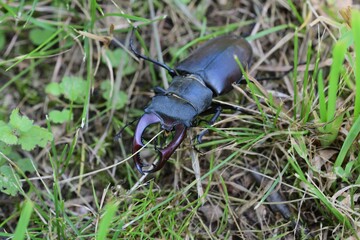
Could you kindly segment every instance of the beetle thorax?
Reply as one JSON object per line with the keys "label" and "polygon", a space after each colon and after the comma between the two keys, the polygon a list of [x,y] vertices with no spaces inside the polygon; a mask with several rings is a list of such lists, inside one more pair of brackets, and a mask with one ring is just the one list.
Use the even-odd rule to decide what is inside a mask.
{"label": "beetle thorax", "polygon": [[184,76],[175,76],[168,89],[163,91],[164,92],[153,97],[151,104],[145,109],[145,112],[150,113],[154,113],[160,117],[163,121],[162,122],[164,129],[169,130],[177,124],[181,123],[188,127],[192,125],[193,121],[196,117],[198,115],[207,109],[211,104],[213,93],[204,83],[200,77],[196,75],[191,74]]}

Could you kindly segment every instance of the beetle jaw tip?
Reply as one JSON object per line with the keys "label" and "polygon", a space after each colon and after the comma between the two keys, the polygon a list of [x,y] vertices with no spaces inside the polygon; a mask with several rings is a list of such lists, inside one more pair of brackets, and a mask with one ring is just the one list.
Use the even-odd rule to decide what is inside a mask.
{"label": "beetle jaw tip", "polygon": [[183,124],[178,124],[172,127],[175,132],[175,135],[173,140],[163,149],[155,149],[158,153],[159,158],[159,162],[150,169],[148,170],[143,170],[144,165],[143,164],[140,155],[139,150],[144,147],[142,140],[142,136],[145,129],[150,125],[154,123],[163,123],[159,117],[153,113],[148,113],[143,115],[139,121],[136,129],[134,138],[133,143],[133,152],[134,156],[133,158],[137,169],[142,175],[155,172],[159,170],[164,166],[166,162],[170,157],[171,155],[181,143],[185,137],[187,127]]}

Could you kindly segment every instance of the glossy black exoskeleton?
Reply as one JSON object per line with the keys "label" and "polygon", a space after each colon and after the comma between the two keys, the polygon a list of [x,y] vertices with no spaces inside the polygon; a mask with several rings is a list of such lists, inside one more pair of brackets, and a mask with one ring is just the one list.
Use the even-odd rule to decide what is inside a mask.
{"label": "glossy black exoskeleton", "polygon": [[[168,89],[157,88],[156,94],[152,99],[151,103],[145,108],[145,113],[138,122],[133,141],[133,146],[134,160],[137,168],[141,173],[148,172],[154,172],[162,168],[171,155],[185,138],[187,128],[194,126],[195,120],[197,116],[214,107],[212,104],[212,98],[228,93],[233,88],[231,84],[239,82],[242,78],[242,71],[235,59],[236,55],[244,69],[250,65],[252,54],[252,50],[250,45],[244,38],[233,36],[220,36],[207,42],[196,50],[188,57],[174,67],[174,71],[166,66],[139,54],[134,51],[137,56],[153,62],[161,66],[166,68],[173,77],[173,79]],[[170,131],[175,131],[173,139],[164,149],[157,149],[160,158],[159,163],[148,170],[143,170],[144,165],[138,152],[144,145],[142,139],[143,132],[148,126],[155,123],[160,123],[163,130]],[[212,119],[215,120],[219,115],[221,110],[219,108]]]}

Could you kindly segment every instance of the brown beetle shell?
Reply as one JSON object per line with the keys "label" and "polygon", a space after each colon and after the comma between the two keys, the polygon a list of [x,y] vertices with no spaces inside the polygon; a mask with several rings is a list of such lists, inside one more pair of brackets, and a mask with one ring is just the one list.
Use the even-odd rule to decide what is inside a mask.
{"label": "brown beetle shell", "polygon": [[188,57],[177,65],[174,69],[181,75],[186,74],[194,74],[200,76],[207,86],[214,92],[214,96],[222,95],[232,90],[232,83],[239,81],[242,77],[242,72],[234,58],[235,54],[245,69],[250,63],[252,55],[252,50],[250,45],[244,38],[233,36],[221,36],[208,41],[202,46],[197,49]]}

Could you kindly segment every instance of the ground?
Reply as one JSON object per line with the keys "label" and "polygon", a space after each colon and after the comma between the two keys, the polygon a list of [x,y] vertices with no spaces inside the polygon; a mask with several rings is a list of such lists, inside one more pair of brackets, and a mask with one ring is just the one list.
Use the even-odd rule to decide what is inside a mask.
{"label": "ground", "polygon": [[[360,60],[355,57],[360,54],[360,22],[359,5],[350,1],[270,1],[190,1],[186,0],[166,1],[150,0],[146,1],[24,1],[18,2],[6,1],[0,4],[0,84],[0,221],[1,237],[55,239],[223,239],[358,239],[360,219],[359,208],[359,183],[360,79]],[[132,161],[132,142],[137,121],[154,95],[154,86],[166,88],[172,79],[165,69],[136,57],[128,46],[131,38],[136,51],[173,67],[209,39],[228,34],[245,38],[250,44],[253,53],[251,64],[245,68],[242,83],[233,85],[232,91],[214,99],[214,103],[221,103],[229,105],[212,126],[207,124],[211,116],[199,116],[182,143],[159,172],[141,175]],[[150,147],[142,151],[142,157],[151,156],[153,143],[149,140],[162,130],[158,126],[151,126],[143,136]],[[199,144],[195,137],[206,128],[210,130]]]}

